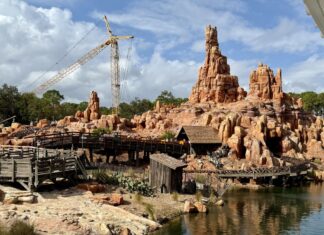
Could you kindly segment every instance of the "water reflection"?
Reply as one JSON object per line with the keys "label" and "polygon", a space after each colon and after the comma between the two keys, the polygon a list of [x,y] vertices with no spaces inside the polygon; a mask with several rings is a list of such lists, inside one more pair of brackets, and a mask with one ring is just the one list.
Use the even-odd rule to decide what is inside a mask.
{"label": "water reflection", "polygon": [[203,214],[187,214],[165,226],[162,230],[159,231],[155,234],[168,234],[172,235],[181,234],[195,235],[206,234],[263,234],[267,235],[284,234],[324,234],[324,209],[321,207],[324,202],[324,185],[319,185],[312,184],[306,187],[292,188],[287,189],[281,188],[266,189],[257,191],[253,190],[234,190],[227,192],[224,196],[225,206],[221,208],[217,207],[212,207],[207,215]]}

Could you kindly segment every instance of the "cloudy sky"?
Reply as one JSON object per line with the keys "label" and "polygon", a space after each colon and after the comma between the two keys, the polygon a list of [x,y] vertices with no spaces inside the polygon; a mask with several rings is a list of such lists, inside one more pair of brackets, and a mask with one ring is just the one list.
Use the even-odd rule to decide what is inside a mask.
{"label": "cloudy sky", "polygon": [[[232,74],[238,76],[241,86],[248,88],[248,77],[250,72],[260,62],[266,63],[276,71],[278,67],[283,69],[284,90],[298,92],[308,90],[324,92],[324,42],[311,17],[307,16],[302,0],[179,0],[53,0],[0,0],[0,82],[18,86],[20,91],[30,91],[53,76],[58,71],[68,66],[90,50],[103,42],[107,37],[102,16],[107,15],[114,33],[118,35],[135,35],[134,41],[120,41],[122,92],[122,101],[128,101],[136,97],[154,99],[164,89],[172,91],[176,96],[187,97],[197,78],[197,72],[204,59],[204,27],[209,24],[218,27],[220,46],[223,54],[228,56]],[[103,52],[80,69],[52,87],[59,90],[67,100],[76,102],[88,99],[91,90],[97,90],[103,105],[111,105],[110,72],[110,49],[106,48]]]}

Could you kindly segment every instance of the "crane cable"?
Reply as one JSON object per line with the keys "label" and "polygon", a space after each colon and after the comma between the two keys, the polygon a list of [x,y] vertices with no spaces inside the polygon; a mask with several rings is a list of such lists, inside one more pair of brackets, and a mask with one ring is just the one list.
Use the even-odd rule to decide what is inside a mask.
{"label": "crane cable", "polygon": [[121,80],[122,88],[122,92],[124,92],[124,95],[126,100],[130,100],[131,97],[130,96],[128,88],[127,79],[128,74],[129,70],[129,64],[131,56],[132,49],[133,43],[133,39],[131,39],[130,42],[130,44],[127,51],[125,66],[123,69],[123,75]]}
{"label": "crane cable", "polygon": [[80,43],[96,28],[96,24],[94,24],[92,28],[88,31],[86,33],[81,39],[76,42],[73,46],[69,48],[65,54],[60,58],[59,58],[57,62],[56,62],[52,65],[43,73],[33,81],[32,81],[24,87],[29,87],[34,85],[35,83],[41,79],[47,74],[57,65],[63,61]]}

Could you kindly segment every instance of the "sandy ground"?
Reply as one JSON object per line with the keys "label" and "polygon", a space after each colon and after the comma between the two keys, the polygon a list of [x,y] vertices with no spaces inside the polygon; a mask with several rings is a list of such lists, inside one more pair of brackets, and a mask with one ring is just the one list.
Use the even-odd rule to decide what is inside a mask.
{"label": "sandy ground", "polygon": [[[132,234],[146,234],[159,228],[161,223],[173,218],[181,214],[183,209],[184,200],[190,198],[190,196],[179,195],[178,200],[174,200],[171,194],[156,195],[155,197],[138,197],[134,194],[127,193],[123,194],[124,204],[116,207],[98,202],[92,200],[93,195],[90,191],[85,191],[74,188],[67,188],[69,189],[57,190],[49,192],[40,192],[38,195],[38,203],[8,204],[3,204],[0,208],[0,220],[3,225],[8,225],[16,220],[21,220],[33,224],[39,234],[118,234],[124,230],[129,229]],[[1,190],[12,194],[22,192],[14,188],[1,186]],[[151,205],[154,219],[151,215],[147,210],[147,204]],[[107,195],[111,192],[105,194],[101,193],[95,194],[95,196]],[[122,192],[123,190],[118,188],[117,191]]]}

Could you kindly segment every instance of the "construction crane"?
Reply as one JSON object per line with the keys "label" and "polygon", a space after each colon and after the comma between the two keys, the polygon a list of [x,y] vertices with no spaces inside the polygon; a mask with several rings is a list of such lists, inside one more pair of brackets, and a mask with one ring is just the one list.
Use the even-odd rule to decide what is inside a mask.
{"label": "construction crane", "polygon": [[120,78],[119,57],[118,40],[122,40],[131,39],[135,36],[117,36],[113,34],[110,25],[106,16],[104,16],[104,20],[106,25],[107,33],[109,37],[106,41],[95,48],[91,50],[79,59],[74,63],[58,72],[57,74],[45,82],[35,88],[33,92],[37,94],[40,94],[47,90],[48,88],[62,80],[85,64],[96,56],[108,46],[111,45],[111,87],[112,97],[113,113],[119,115],[120,95]]}

